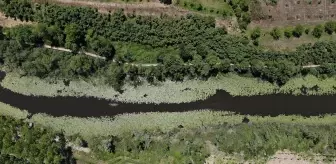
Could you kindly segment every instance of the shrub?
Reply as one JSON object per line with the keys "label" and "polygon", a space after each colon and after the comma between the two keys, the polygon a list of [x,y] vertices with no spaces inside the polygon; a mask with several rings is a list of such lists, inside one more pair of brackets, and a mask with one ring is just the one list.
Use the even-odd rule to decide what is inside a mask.
{"label": "shrub", "polygon": [[287,28],[286,28],[284,32],[284,36],[287,38],[291,38],[293,33],[292,30],[293,29]]}
{"label": "shrub", "polygon": [[282,34],[281,33],[280,29],[276,27],[274,28],[273,28],[271,32],[270,33],[270,34],[273,38],[275,40],[279,40],[280,39]]}
{"label": "shrub", "polygon": [[307,36],[310,32],[310,28],[306,28],[305,30],[305,34],[307,34]]}
{"label": "shrub", "polygon": [[258,39],[261,35],[261,29],[258,27],[257,27],[252,31],[251,35],[251,39],[254,40]]}
{"label": "shrub", "polygon": [[330,21],[325,23],[325,28],[324,26],[325,32],[326,32],[330,35],[334,32],[336,31],[336,22]]}
{"label": "shrub", "polygon": [[293,32],[293,36],[297,37],[298,38],[302,36],[300,35],[302,35],[304,31],[304,27],[302,25],[298,25],[294,28]]}
{"label": "shrub", "polygon": [[167,5],[172,4],[172,0],[160,0],[160,3],[169,4]]}
{"label": "shrub", "polygon": [[322,36],[323,30],[323,26],[322,25],[319,25],[315,26],[315,27],[312,32],[312,35],[317,38],[320,38]]}
{"label": "shrub", "polygon": [[253,45],[258,46],[259,46],[259,40],[257,39],[255,40],[253,40]]}

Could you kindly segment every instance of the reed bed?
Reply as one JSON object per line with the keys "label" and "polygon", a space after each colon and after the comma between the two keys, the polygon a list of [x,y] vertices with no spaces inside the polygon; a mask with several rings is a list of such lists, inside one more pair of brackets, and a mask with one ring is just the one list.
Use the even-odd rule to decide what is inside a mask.
{"label": "reed bed", "polygon": [[[71,81],[67,87],[62,80],[43,80],[36,77],[29,77],[25,76],[21,77],[15,73],[8,73],[5,78],[1,83],[2,86],[15,92],[26,95],[43,96],[48,96],[52,97],[57,96],[73,96],[77,97],[81,96],[92,97],[122,102],[139,103],[185,103],[199,100],[203,100],[215,94],[217,90],[224,90],[234,96],[244,96],[263,95],[277,93],[282,93],[298,95],[303,94],[301,90],[303,86],[308,88],[306,95],[311,95],[336,94],[336,78],[332,77],[324,79],[320,79],[316,77],[309,75],[305,77],[301,77],[293,78],[283,86],[279,87],[279,86],[256,78],[242,77],[235,74],[226,74],[211,78],[205,81],[201,80],[189,80],[182,82],[178,82],[166,81],[156,85],[145,83],[137,87],[127,84],[123,87],[124,92],[121,94],[117,92],[110,86],[104,84],[101,79],[94,78],[86,81],[82,80],[75,81]],[[311,90],[313,86],[318,86],[318,90]]]}
{"label": "reed bed", "polygon": [[[38,114],[33,116],[32,119],[35,122],[54,129],[58,131],[64,131],[66,135],[70,135],[79,134],[85,138],[88,139],[95,136],[101,136],[118,135],[127,132],[132,132],[148,130],[149,131],[158,131],[167,132],[179,127],[181,125],[185,128],[193,128],[211,125],[232,124],[230,125],[240,124],[245,116],[223,111],[199,110],[201,111],[168,113],[147,113],[131,114],[119,115],[113,118],[109,117],[95,118],[82,118],[63,116],[65,117],[54,117],[43,114]],[[330,115],[307,117],[294,115],[288,116],[282,115],[276,117],[264,116],[266,117],[256,116],[248,116],[248,119],[253,123],[266,123],[264,124],[275,122],[289,124],[320,125],[336,125],[336,115]]]}
{"label": "reed bed", "polygon": [[11,106],[4,103],[0,102],[0,115],[8,116],[12,117],[16,119],[23,119],[27,117],[28,116],[28,112],[25,110],[21,110],[17,108]]}
{"label": "reed bed", "polygon": [[[55,117],[45,114],[34,114],[30,120],[38,124],[51,128],[56,131],[62,131],[69,136],[78,134],[87,139],[97,136],[101,136],[118,135],[127,132],[145,131],[143,130],[168,132],[180,126],[187,128],[205,127],[211,125],[232,124],[230,125],[240,124],[245,116],[232,113],[233,112],[204,110],[198,110],[200,111],[180,112],[163,112],[139,113],[118,115],[114,117],[86,118],[82,118],[66,116],[60,117]],[[252,123],[273,123],[271,122],[290,124],[319,125],[336,125],[336,115],[330,115],[306,117],[295,115],[285,116],[284,114],[276,117],[264,116],[247,116]],[[4,115],[13,117],[19,119],[27,118],[28,112],[0,102],[0,115]]]}

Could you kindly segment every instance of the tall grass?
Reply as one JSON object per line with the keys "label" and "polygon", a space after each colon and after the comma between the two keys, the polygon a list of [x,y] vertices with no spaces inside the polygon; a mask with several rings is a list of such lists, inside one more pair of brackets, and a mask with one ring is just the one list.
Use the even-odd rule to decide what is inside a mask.
{"label": "tall grass", "polygon": [[[256,78],[242,77],[235,74],[226,74],[211,78],[205,81],[199,80],[189,80],[182,82],[177,82],[167,81],[156,85],[152,85],[147,83],[137,87],[127,84],[123,87],[124,91],[122,94],[118,93],[110,86],[105,85],[100,79],[92,79],[88,81],[72,81],[68,87],[60,80],[51,82],[34,77],[21,77],[15,73],[8,73],[5,78],[1,83],[2,86],[11,90],[25,95],[46,96],[81,96],[94,97],[122,102],[149,103],[179,103],[190,102],[199,100],[203,100],[215,94],[217,90],[224,90],[234,96],[244,96],[263,95],[277,93],[282,93],[298,95],[303,94],[301,90],[303,86],[308,87],[306,95],[336,94],[336,78],[334,77],[328,78],[323,80],[310,75],[303,77],[293,78],[283,86],[279,87],[279,86]],[[318,86],[317,90],[311,89],[316,86]]]}
{"label": "tall grass", "polygon": [[14,118],[19,119],[23,119],[27,117],[28,113],[26,110],[21,110],[17,108],[11,106],[4,103],[0,102],[0,115],[13,117]]}
{"label": "tall grass", "polygon": [[[243,115],[235,115],[237,114],[221,111],[199,110],[201,111],[165,113],[149,113],[129,114],[119,115],[113,118],[109,117],[95,118],[82,118],[63,116],[65,117],[54,117],[43,114],[38,114],[33,116],[32,119],[35,122],[51,128],[57,131],[63,130],[66,135],[70,135],[79,134],[85,138],[91,138],[95,136],[99,136],[118,135],[126,132],[145,131],[143,130],[168,132],[176,128],[181,125],[185,128],[205,127],[211,125],[229,124],[233,125],[241,123],[244,117]],[[276,117],[264,116],[266,117],[256,116],[247,116],[252,123],[270,123],[274,122],[291,124],[320,125],[336,125],[336,115],[326,115],[323,117],[314,116],[309,118],[295,115],[288,116],[282,115]]]}

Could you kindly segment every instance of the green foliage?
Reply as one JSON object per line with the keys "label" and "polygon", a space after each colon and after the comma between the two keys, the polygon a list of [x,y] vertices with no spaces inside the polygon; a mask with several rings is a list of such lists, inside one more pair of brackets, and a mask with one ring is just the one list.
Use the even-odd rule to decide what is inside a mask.
{"label": "green foliage", "polygon": [[[266,160],[280,150],[286,149],[298,153],[316,153],[324,155],[334,154],[336,150],[334,146],[335,137],[333,124],[307,124],[293,123],[299,121],[303,118],[296,117],[292,117],[293,121],[273,121],[273,118],[261,123],[258,118],[250,117],[259,121],[254,122],[252,119],[250,124],[225,122],[226,123],[198,126],[191,128],[186,128],[182,125],[176,127],[166,132],[159,129],[148,131],[133,131],[107,137],[100,137],[93,139],[93,150],[97,155],[107,159],[116,160],[122,157],[131,156],[133,160],[137,160],[146,163],[155,163],[158,161],[169,159],[177,163],[187,163],[191,161],[194,163],[205,163],[205,159],[215,150],[205,148],[212,147],[218,151],[224,152],[226,156],[233,156],[240,153],[245,160],[262,159]],[[234,114],[230,117],[236,117]]]}
{"label": "green foliage", "polygon": [[298,38],[302,36],[300,35],[302,35],[304,31],[304,27],[303,26],[299,24],[299,25],[296,26],[293,31],[293,36],[294,36]]}
{"label": "green foliage", "polygon": [[310,33],[310,28],[308,26],[305,30],[305,34],[309,35],[308,34]]}
{"label": "green foliage", "polygon": [[113,58],[115,54],[115,49],[111,41],[101,36],[97,36],[92,29],[89,29],[86,35],[85,40],[88,45],[88,48],[91,49],[99,55],[105,57],[110,60],[113,59]]}
{"label": "green foliage", "polygon": [[172,4],[172,0],[160,0],[161,3],[168,4]]}
{"label": "green foliage", "polygon": [[4,0],[4,5],[0,7],[5,13],[6,16],[17,18],[22,21],[32,21],[34,16],[33,6],[31,2],[28,0]]}
{"label": "green foliage", "polygon": [[292,29],[288,28],[287,27],[284,31],[284,36],[289,39],[290,38],[291,38],[293,34]]}
{"label": "green foliage", "polygon": [[336,32],[336,22],[332,21],[328,21],[330,22],[326,22],[324,28],[325,28],[325,32],[326,32],[330,35],[334,32]]}
{"label": "green foliage", "polygon": [[[320,47],[327,46],[331,51],[335,48],[328,43],[317,44],[312,47],[306,45],[299,47],[297,51],[280,54],[276,52],[264,52],[256,46],[250,45],[248,39],[226,34],[225,30],[215,27],[215,19],[193,15],[178,18],[138,16],[128,17],[122,11],[118,11],[113,14],[102,14],[91,8],[43,4],[34,10],[34,18],[41,23],[34,26],[21,26],[11,29],[6,34],[8,40],[2,43],[6,45],[13,44],[11,40],[16,40],[20,47],[16,45],[2,49],[2,61],[11,68],[20,68],[28,75],[44,78],[50,77],[75,79],[80,78],[87,78],[94,75],[101,76],[107,75],[107,83],[121,89],[122,80],[129,74],[132,78],[126,78],[139,82],[139,76],[150,76],[145,78],[153,82],[157,80],[161,81],[167,79],[182,80],[186,77],[194,78],[196,77],[207,78],[211,76],[215,76],[220,72],[231,72],[235,71],[241,74],[251,74],[250,61],[255,58],[271,66],[269,70],[253,74],[261,78],[274,82],[285,83],[289,78],[301,74],[300,70],[296,69],[285,70],[280,61],[289,64],[294,63],[299,69],[302,65],[312,63],[317,64],[334,63],[335,59],[329,51],[325,51]],[[115,50],[112,41],[127,42],[152,48],[164,49],[171,47],[180,52],[167,53],[159,53],[152,56],[150,61],[158,61],[157,69],[143,67],[134,71],[122,68],[109,72],[108,66],[114,65],[122,67],[135,59],[136,53],[128,50],[121,53]],[[98,53],[100,55],[107,57],[110,61],[98,61],[84,56],[58,55],[51,58],[51,54],[61,53],[53,51],[45,52],[32,47],[47,43],[68,47],[75,53],[81,48]],[[251,20],[247,1],[230,1],[232,7],[242,11],[239,19],[243,26]],[[293,30],[285,29],[285,37],[290,38],[293,34],[298,37],[304,32],[302,26],[298,26]],[[257,28],[252,33],[253,44],[258,46],[261,31]],[[277,39],[279,36],[279,31],[275,29],[271,34]],[[304,48],[308,50],[313,48],[316,54],[308,53]],[[213,64],[209,59],[218,59],[218,64]],[[5,12],[15,12],[9,6],[3,5],[9,9]],[[47,53],[43,58],[41,53]],[[326,56],[322,59],[317,56]],[[16,55],[8,55],[9,52]],[[113,63],[113,57],[117,63]],[[203,63],[203,59],[208,60]],[[305,54],[304,58],[301,54]]]}
{"label": "green foliage", "polygon": [[80,49],[82,42],[83,44],[82,39],[84,38],[81,38],[81,32],[79,26],[76,24],[70,24],[65,27],[64,31],[66,35],[65,42],[65,47],[72,50],[74,52],[76,52]]}
{"label": "green foliage", "polygon": [[123,86],[123,81],[125,77],[125,74],[123,68],[118,66],[118,65],[113,63],[109,65],[107,70],[106,73],[106,80],[107,84],[109,84],[114,87],[117,91],[121,90],[122,84]]}
{"label": "green foliage", "polygon": [[14,163],[17,163],[14,161],[25,161],[21,163],[62,163],[69,164],[73,162],[71,151],[65,147],[66,142],[63,134],[57,134],[43,128],[39,127],[31,127],[34,126],[29,124],[22,121],[17,121],[8,117],[0,116],[0,124],[2,128],[0,130],[0,138],[3,138],[0,142],[0,162],[9,162],[8,159]]}
{"label": "green foliage", "polygon": [[281,38],[282,34],[279,28],[275,27],[276,28],[273,28],[271,32],[270,33],[270,34],[273,38],[275,40],[279,40]]}
{"label": "green foliage", "polygon": [[258,39],[261,35],[261,31],[260,27],[256,27],[255,30],[254,28],[251,34],[251,39],[254,40]]}
{"label": "green foliage", "polygon": [[312,32],[312,35],[317,38],[320,38],[322,36],[324,29],[323,31],[323,26],[322,25],[318,25],[316,26],[315,26]]}

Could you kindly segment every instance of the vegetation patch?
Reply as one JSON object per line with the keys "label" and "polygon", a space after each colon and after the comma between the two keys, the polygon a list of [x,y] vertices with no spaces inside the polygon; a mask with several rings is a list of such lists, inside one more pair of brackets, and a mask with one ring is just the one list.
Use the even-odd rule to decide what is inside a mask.
{"label": "vegetation patch", "polygon": [[101,98],[109,100],[114,100],[122,102],[145,103],[177,103],[190,102],[199,100],[203,100],[215,94],[217,90],[224,90],[234,96],[249,96],[271,94],[281,93],[299,95],[315,95],[336,94],[336,79],[333,77],[323,79],[310,75],[303,77],[294,78],[284,85],[280,87],[277,85],[256,78],[246,77],[242,77],[235,74],[229,74],[221,75],[205,80],[189,80],[182,82],[177,82],[167,81],[153,85],[145,82],[139,86],[134,86],[127,83],[123,88],[123,93],[116,92],[112,87],[102,83],[103,82],[96,77],[86,81],[82,80],[70,81],[68,85],[62,80],[41,79],[36,77],[24,76],[12,72],[7,74],[1,84],[5,88],[12,90],[12,91],[26,95],[43,96],[55,97],[56,96],[73,96],[78,97],[80,96]]}
{"label": "vegetation patch", "polygon": [[174,113],[144,113],[119,115],[114,117],[92,118],[60,117],[54,117],[43,114],[36,114],[26,121],[35,123],[38,126],[46,127],[55,131],[63,131],[67,139],[74,144],[84,146],[88,144],[95,158],[114,163],[118,161],[122,163],[129,161],[144,163],[152,163],[169,160],[180,163],[191,161],[195,163],[203,163],[214,155],[214,159],[225,156],[225,160],[236,162],[240,161],[266,161],[277,152],[285,149],[293,152],[307,154],[314,154],[318,153],[328,158],[322,159],[331,160],[335,158],[334,154],[335,150],[333,145],[335,138],[334,130],[336,123],[335,115],[329,115],[308,117],[296,116],[292,115],[288,116],[281,115],[276,117],[244,116],[222,111],[218,112],[205,110],[201,111]]}
{"label": "vegetation patch", "polygon": [[16,119],[25,119],[28,115],[29,113],[25,110],[21,110],[17,108],[11,106],[0,102],[0,115],[5,116],[9,116]]}

